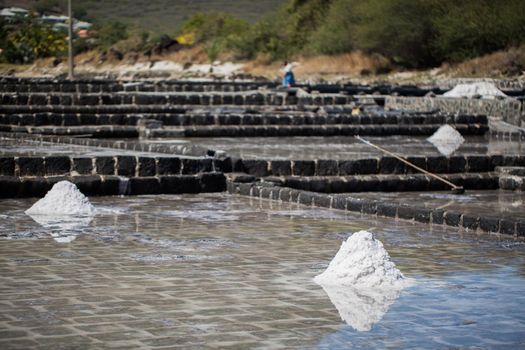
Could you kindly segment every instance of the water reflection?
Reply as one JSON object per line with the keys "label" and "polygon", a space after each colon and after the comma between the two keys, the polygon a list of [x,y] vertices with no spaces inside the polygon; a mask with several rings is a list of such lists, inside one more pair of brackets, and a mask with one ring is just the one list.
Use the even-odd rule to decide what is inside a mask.
{"label": "water reflection", "polygon": [[36,222],[49,231],[49,235],[58,243],[69,243],[73,241],[82,233],[82,229],[90,225],[93,219],[93,215],[87,216],[57,215],[44,215],[26,214]]}
{"label": "water reflection", "polygon": [[321,285],[324,290],[339,313],[341,319],[357,331],[365,332],[371,330],[374,324],[380,321],[399,296],[402,291],[395,288],[381,287],[374,289],[354,288],[349,286],[335,285]]}

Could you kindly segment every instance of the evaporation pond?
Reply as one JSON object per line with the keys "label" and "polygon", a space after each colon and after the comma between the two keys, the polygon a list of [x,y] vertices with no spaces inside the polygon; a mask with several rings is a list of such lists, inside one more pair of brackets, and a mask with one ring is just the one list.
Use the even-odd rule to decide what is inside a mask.
{"label": "evaporation pond", "polygon": [[[356,159],[381,156],[381,152],[359,141],[353,137],[248,137],[230,138],[224,137],[214,138],[154,139],[150,140],[146,139],[140,140],[141,143],[170,145],[175,144],[186,143],[214,150],[221,150],[233,155],[239,156],[244,159],[279,159],[300,160],[323,159]],[[525,145],[518,141],[487,140],[482,137],[466,137],[465,141],[452,155],[525,155]],[[440,156],[441,154],[436,147],[426,140],[426,137],[395,136],[383,137],[371,137],[364,137],[373,143],[404,156]],[[132,140],[128,142],[137,142]]]}
{"label": "evaporation pond", "polygon": [[[183,346],[193,348],[271,348],[328,349],[419,348],[432,349],[477,347],[517,349],[525,347],[525,244],[512,238],[462,233],[447,227],[422,225],[343,212],[220,194],[173,196],[101,197],[89,198],[98,211],[95,216],[62,221],[55,218],[31,218],[24,213],[37,199],[0,199],[0,348],[143,348]],[[415,283],[397,294],[353,290],[349,288],[324,288],[314,283],[312,278],[324,270],[349,233],[364,229],[373,232],[383,244],[400,271]]]}

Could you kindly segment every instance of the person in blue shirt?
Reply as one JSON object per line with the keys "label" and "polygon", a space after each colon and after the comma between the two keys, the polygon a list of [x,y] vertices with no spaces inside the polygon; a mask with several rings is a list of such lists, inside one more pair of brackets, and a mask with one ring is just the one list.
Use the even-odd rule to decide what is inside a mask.
{"label": "person in blue shirt", "polygon": [[288,88],[294,85],[295,84],[295,80],[294,75],[292,70],[294,65],[293,63],[289,63],[285,61],[282,69],[284,73],[284,76],[282,82],[283,87],[287,87]]}

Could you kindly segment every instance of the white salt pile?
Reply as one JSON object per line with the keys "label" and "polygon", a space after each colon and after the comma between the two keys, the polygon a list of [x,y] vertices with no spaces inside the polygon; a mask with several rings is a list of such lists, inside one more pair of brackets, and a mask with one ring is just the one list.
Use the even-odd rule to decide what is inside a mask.
{"label": "white salt pile", "polygon": [[435,146],[442,155],[448,156],[455,152],[465,141],[465,140],[459,132],[450,125],[443,125],[430,137],[427,140]]}
{"label": "white salt pile", "polygon": [[36,202],[32,207],[25,211],[26,214],[31,215],[47,215],[51,216],[72,215],[93,215],[95,212],[95,208],[90,203],[87,197],[84,196],[73,183],[66,181],[60,181],[54,185],[50,191],[45,196],[45,197]]}
{"label": "white salt pile", "polygon": [[443,94],[444,97],[462,98],[464,97],[471,98],[479,96],[485,99],[494,99],[500,97],[508,97],[492,83],[488,82],[475,82],[477,83],[463,84],[459,84],[449,91]]}
{"label": "white salt pile", "polygon": [[326,285],[350,286],[356,288],[374,288],[385,285],[392,286],[404,282],[404,277],[391,260],[389,255],[380,241],[374,238],[372,233],[365,231],[360,231],[355,233],[343,242],[338,252],[331,262],[326,270],[321,274],[315,277],[314,281],[319,284]]}
{"label": "white salt pile", "polygon": [[411,281],[405,279],[402,273],[398,270],[380,241],[374,238],[372,233],[365,231],[360,231],[355,233],[344,242],[336,255],[323,273],[315,277],[314,281],[322,286],[344,321],[358,331],[369,331],[374,324],[380,321],[391,305],[399,296],[402,289],[410,285]]}

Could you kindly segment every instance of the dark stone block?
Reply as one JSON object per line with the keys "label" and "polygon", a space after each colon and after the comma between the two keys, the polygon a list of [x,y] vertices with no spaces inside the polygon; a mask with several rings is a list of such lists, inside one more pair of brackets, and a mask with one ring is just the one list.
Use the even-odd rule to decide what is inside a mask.
{"label": "dark stone block", "polygon": [[0,198],[10,198],[18,196],[20,190],[21,182],[19,177],[9,176],[0,176]]}
{"label": "dark stone block", "polygon": [[404,174],[406,171],[406,167],[404,163],[397,159],[393,157],[382,157],[379,161],[379,173],[382,174]]}
{"label": "dark stone block", "polygon": [[364,159],[344,161],[339,162],[339,173],[342,175],[349,175],[372,174],[377,174],[378,170],[378,160],[375,158],[368,159]]}
{"label": "dark stone block", "polygon": [[211,172],[212,170],[212,159],[181,159],[182,169],[182,174],[196,174],[202,172]]}
{"label": "dark stone block", "polygon": [[396,217],[397,213],[397,206],[396,204],[386,203],[378,203],[377,206],[377,215],[389,217]]}
{"label": "dark stone block", "polygon": [[25,197],[42,197],[50,190],[52,186],[46,178],[42,177],[37,177],[33,178],[25,178],[21,179],[21,182],[19,188],[18,194]]}
{"label": "dark stone block", "polygon": [[456,226],[456,227],[460,225],[461,214],[453,212],[450,212],[446,211],[444,215],[444,221],[446,225],[451,226]]}
{"label": "dark stone block", "polygon": [[489,166],[489,157],[487,156],[476,156],[472,155],[466,157],[467,161],[467,168],[469,172],[482,172],[491,171],[491,170]]}
{"label": "dark stone block", "polygon": [[346,208],[348,211],[357,212],[361,212],[363,209],[363,200],[356,198],[349,197],[347,198],[346,199]]}
{"label": "dark stone block", "polygon": [[156,173],[159,175],[177,175],[181,173],[181,161],[179,158],[169,157],[158,157],[157,160],[157,169]]}
{"label": "dark stone block", "polygon": [[327,187],[328,191],[332,193],[341,193],[346,192],[346,180],[345,182],[343,178],[333,178],[329,180],[329,183]]}
{"label": "dark stone block", "polygon": [[438,156],[436,157],[428,157],[426,162],[427,164],[427,170],[434,173],[447,173],[448,171],[448,160],[446,157],[442,156]]}
{"label": "dark stone block", "polygon": [[100,190],[102,195],[111,195],[128,194],[129,188],[129,182],[128,184],[125,193],[121,193],[122,188],[121,183],[121,179],[115,176],[102,176],[101,179]]}
{"label": "dark stone block", "polygon": [[100,176],[74,176],[69,178],[69,180],[76,185],[81,192],[85,195],[102,195],[106,194],[101,191],[101,185],[102,181]]}
{"label": "dark stone block", "polygon": [[444,220],[444,215],[445,211],[441,209],[433,209],[431,213],[432,217],[432,223],[435,224],[443,224]]}
{"label": "dark stone block", "polygon": [[20,176],[44,176],[45,172],[44,163],[44,159],[41,157],[19,157],[16,161],[18,164],[19,172]]}
{"label": "dark stone block", "polygon": [[7,176],[14,176],[15,172],[15,161],[13,157],[0,157],[0,175]]}
{"label": "dark stone block", "polygon": [[463,215],[462,216],[462,225],[463,227],[471,230],[475,230],[478,228],[479,224],[479,218],[477,217],[465,214]]}
{"label": "dark stone block", "polygon": [[[134,177],[129,179],[129,192],[131,195],[148,194],[156,194],[161,193],[161,185],[159,179],[155,177]],[[167,192],[170,193],[172,192]]]}
{"label": "dark stone block", "polygon": [[513,220],[505,219],[501,219],[499,223],[499,232],[502,234],[515,235],[516,233],[516,222]]}
{"label": "dark stone block", "polygon": [[305,188],[302,188],[315,192],[329,192],[327,186],[328,181],[327,179],[319,178],[313,178],[309,180],[309,189]]}
{"label": "dark stone block", "polygon": [[177,176],[160,176],[161,193],[175,194],[188,193],[199,193],[201,190],[201,185],[198,178],[196,176],[188,175],[181,175]]}
{"label": "dark stone block", "polygon": [[406,206],[399,206],[398,209],[398,217],[402,219],[411,220],[412,220],[416,217],[417,211],[415,208]]}
{"label": "dark stone block", "polygon": [[525,221],[518,221],[516,225],[516,233],[518,237],[525,237]]}
{"label": "dark stone block", "polygon": [[292,172],[291,161],[285,160],[271,160],[270,163],[271,170],[271,174],[277,176],[287,176],[292,174]]}
{"label": "dark stone block", "polygon": [[100,175],[113,175],[115,172],[114,165],[115,167],[115,162],[113,157],[97,157],[95,161],[96,169],[96,173]]}
{"label": "dark stone block", "polygon": [[202,173],[197,176],[200,182],[201,188],[201,192],[221,192],[225,191],[226,187],[226,178],[223,173],[213,172],[209,173]]}
{"label": "dark stone block", "polygon": [[316,175],[321,176],[325,176],[338,175],[339,171],[338,166],[338,162],[335,160],[317,160],[316,163]]}
{"label": "dark stone block", "polygon": [[280,199],[283,201],[289,202],[291,199],[291,191],[293,191],[289,188],[282,188],[280,191]]}
{"label": "dark stone block", "polygon": [[330,196],[326,194],[317,193],[313,195],[314,205],[321,207],[329,208],[331,203],[331,196]]}
{"label": "dark stone block", "polygon": [[495,233],[499,232],[499,219],[495,218],[485,217],[483,216],[479,218],[479,228],[487,232],[491,232]]}
{"label": "dark stone block", "polygon": [[467,168],[467,162],[464,156],[454,156],[449,158],[449,172],[452,173],[461,173],[466,172]]}
{"label": "dark stone block", "polygon": [[155,176],[156,174],[156,163],[155,158],[145,157],[138,157],[138,176],[145,177],[151,176]]}
{"label": "dark stone block", "polygon": [[73,158],[72,161],[72,172],[75,172],[81,175],[88,175],[92,174],[93,170],[93,163],[92,158]]}
{"label": "dark stone block", "polygon": [[364,200],[362,206],[362,212],[368,214],[373,214],[371,215],[377,214],[377,207],[378,203],[376,201],[370,200]]}
{"label": "dark stone block", "polygon": [[117,165],[116,167],[117,171],[117,175],[126,176],[135,176],[136,166],[136,158],[133,156],[118,156],[117,159]]}
{"label": "dark stone block", "polygon": [[315,163],[314,161],[304,160],[300,160],[298,161],[293,161],[293,175],[302,176],[313,176],[315,173]]}
{"label": "dark stone block", "polygon": [[431,209],[423,208],[416,208],[415,211],[414,220],[418,222],[426,223],[430,223],[430,219],[432,211]]}
{"label": "dark stone block", "polygon": [[[407,157],[406,159],[413,164],[423,169],[427,170],[427,161],[426,157]],[[414,174],[414,173],[418,174],[421,172],[410,166],[406,166],[406,172],[409,174]]]}
{"label": "dark stone block", "polygon": [[334,196],[334,200],[333,201],[332,206],[334,209],[345,210],[346,208],[346,198],[345,198],[341,196]]}
{"label": "dark stone block", "polygon": [[259,177],[269,176],[268,166],[268,162],[264,160],[244,160],[242,161],[245,172],[252,175]]}
{"label": "dark stone block", "polygon": [[71,170],[71,159],[68,157],[53,156],[44,158],[45,166],[45,175],[62,175],[69,174]]}
{"label": "dark stone block", "polygon": [[298,197],[299,203],[300,203],[304,205],[311,206],[312,204],[313,197],[313,193],[305,191],[302,191],[299,195],[299,199]]}
{"label": "dark stone block", "polygon": [[250,195],[253,184],[251,183],[239,183],[238,185],[239,191],[238,193],[242,195],[248,196]]}
{"label": "dark stone block", "polygon": [[504,164],[504,156],[500,155],[493,155],[489,157],[489,171],[494,171],[495,168],[499,166],[503,166]]}

